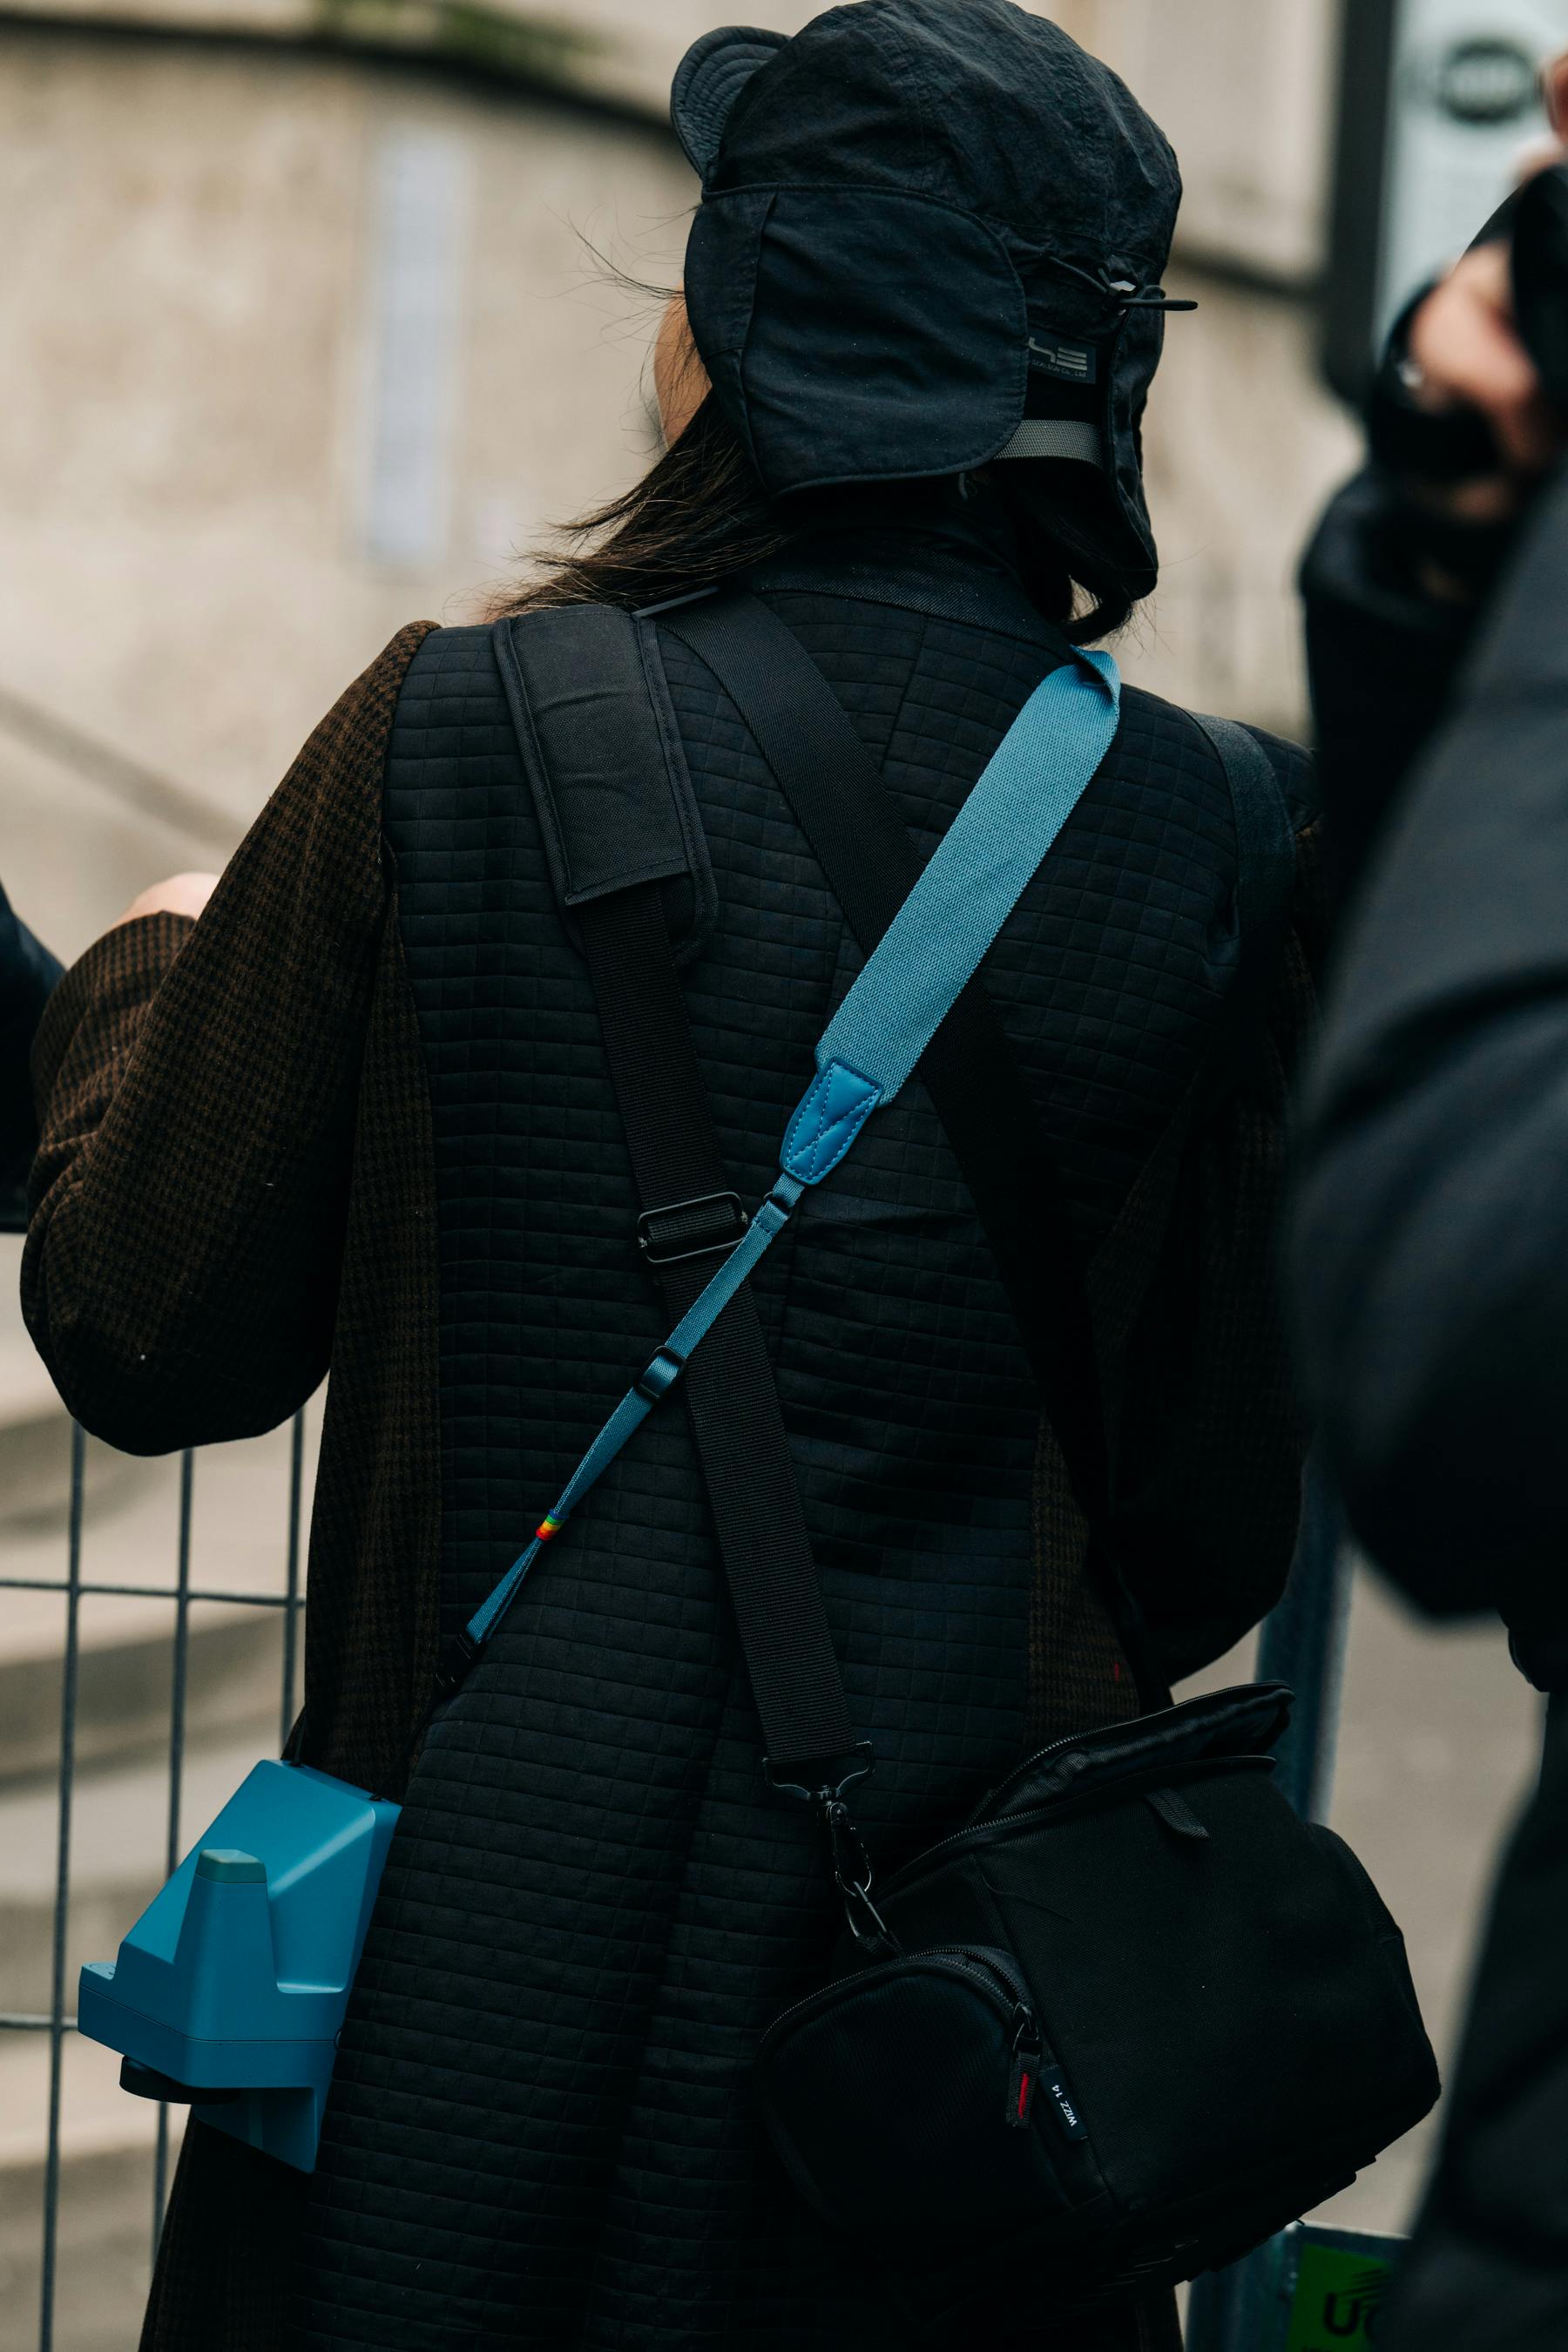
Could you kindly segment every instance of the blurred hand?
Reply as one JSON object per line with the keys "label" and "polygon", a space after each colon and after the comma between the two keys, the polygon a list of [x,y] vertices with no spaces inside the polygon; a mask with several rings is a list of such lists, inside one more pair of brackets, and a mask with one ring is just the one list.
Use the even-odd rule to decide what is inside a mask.
{"label": "blurred hand", "polygon": [[[1462,404],[1477,409],[1489,421],[1501,461],[1497,478],[1465,484],[1442,495],[1441,503],[1474,520],[1503,520],[1519,505],[1523,489],[1552,462],[1568,437],[1543,397],[1535,366],[1515,331],[1509,247],[1499,242],[1468,251],[1419,310],[1410,329],[1411,396],[1434,413]],[[1542,93],[1557,144],[1545,144],[1530,158],[1524,176],[1568,158],[1568,51],[1542,69]]]}
{"label": "blurred hand", "polygon": [[1542,79],[1543,94],[1552,128],[1559,140],[1568,142],[1568,50],[1544,68]]}
{"label": "blurred hand", "polygon": [[[1418,404],[1436,412],[1465,404],[1481,412],[1490,423],[1500,459],[1497,488],[1489,512],[1501,513],[1504,497],[1547,468],[1563,443],[1563,428],[1546,403],[1533,362],[1514,330],[1510,248],[1501,242],[1477,247],[1465,256],[1417,312],[1409,331],[1410,394]],[[1463,496],[1480,486],[1466,484],[1455,496],[1476,519],[1489,519],[1488,503]]]}
{"label": "blurred hand", "polygon": [[153,885],[140,894],[112,927],[163,911],[198,919],[220,878],[215,874],[187,871]]}

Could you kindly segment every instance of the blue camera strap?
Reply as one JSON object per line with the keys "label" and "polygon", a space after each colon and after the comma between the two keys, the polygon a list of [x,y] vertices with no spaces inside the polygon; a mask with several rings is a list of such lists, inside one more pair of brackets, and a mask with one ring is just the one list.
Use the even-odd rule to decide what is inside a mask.
{"label": "blue camera strap", "polygon": [[470,1660],[494,1634],[535,1560],[680,1375],[691,1355],[775,1239],[808,1187],[823,1181],[848,1153],[873,1112],[896,1097],[955,1000],[973,975],[1095,775],[1115,736],[1120,713],[1120,678],[1110,656],[1079,652],[1036,688],[837,1011],[816,1048],[816,1076],[788,1125],[780,1155],[781,1173],[733,1249],[606,1421],[530,1542],[469,1619],[461,1643]]}

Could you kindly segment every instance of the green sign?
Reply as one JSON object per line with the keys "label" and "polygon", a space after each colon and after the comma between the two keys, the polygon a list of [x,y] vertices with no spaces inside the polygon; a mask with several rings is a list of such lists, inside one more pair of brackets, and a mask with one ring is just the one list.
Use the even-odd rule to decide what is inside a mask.
{"label": "green sign", "polygon": [[1370,2244],[1318,2242],[1303,2231],[1285,2352],[1376,2352],[1380,2313],[1393,2281],[1392,2263],[1372,2252]]}

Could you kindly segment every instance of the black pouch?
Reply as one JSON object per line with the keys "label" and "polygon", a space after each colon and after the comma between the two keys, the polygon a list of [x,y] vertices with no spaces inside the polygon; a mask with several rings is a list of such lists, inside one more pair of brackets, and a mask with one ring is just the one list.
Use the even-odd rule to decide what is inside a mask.
{"label": "black pouch", "polygon": [[1206,1697],[1051,1746],[1025,1762],[959,1832],[916,1858],[891,1881],[840,1946],[834,1982],[777,2021],[763,2042],[757,2077],[764,2119],[790,2176],[818,2213],[874,2258],[911,2315],[936,2320],[1030,2275],[1055,2315],[1186,2276],[1230,2259],[1331,2194],[1431,2108],[1439,2086],[1397,1928],[1351,1850],[1328,1829],[1300,1821],[1274,1785],[1268,1754],[1289,1716],[1289,1693],[1260,1685]]}

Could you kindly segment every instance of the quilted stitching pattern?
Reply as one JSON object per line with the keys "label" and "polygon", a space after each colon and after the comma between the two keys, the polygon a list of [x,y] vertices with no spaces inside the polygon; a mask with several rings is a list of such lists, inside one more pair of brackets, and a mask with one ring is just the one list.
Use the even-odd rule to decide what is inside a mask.
{"label": "quilted stitching pattern", "polygon": [[[680,1410],[653,1419],[542,1569],[460,1698],[433,1731],[409,1795],[348,2021],[311,2207],[300,2327],[302,2352],[743,2345],[757,2352],[889,2352],[903,2336],[780,2181],[749,2110],[746,2064],[763,2027],[820,1977],[833,1928],[807,1821],[760,1791],[756,1733]],[[434,1108],[441,1232],[444,1611],[447,1631],[472,1609],[661,1333],[630,1242],[637,1208],[584,970],[558,918],[483,632],[456,629],[429,639],[405,688],[387,780],[386,815]],[[885,1869],[957,1819],[1018,1750],[1024,1723],[1033,1396],[985,1244],[922,1088],[911,1082],[763,1263],[756,1282],[854,1717],[880,1758],[861,1816]],[[990,959],[989,980],[1037,1097],[1086,1244],[1102,1237],[1195,1068],[1230,963],[1230,815],[1218,761],[1191,721],[1131,693],[1118,745]],[[717,933],[686,976],[696,1035],[732,1182],[759,1198],[828,1011],[858,968],[857,953],[776,787],[709,673],[668,639],[670,687],[710,844],[722,906]],[[1034,646],[952,622],[791,591],[777,606],[824,665],[924,845],[932,845],[1042,670]]]}

